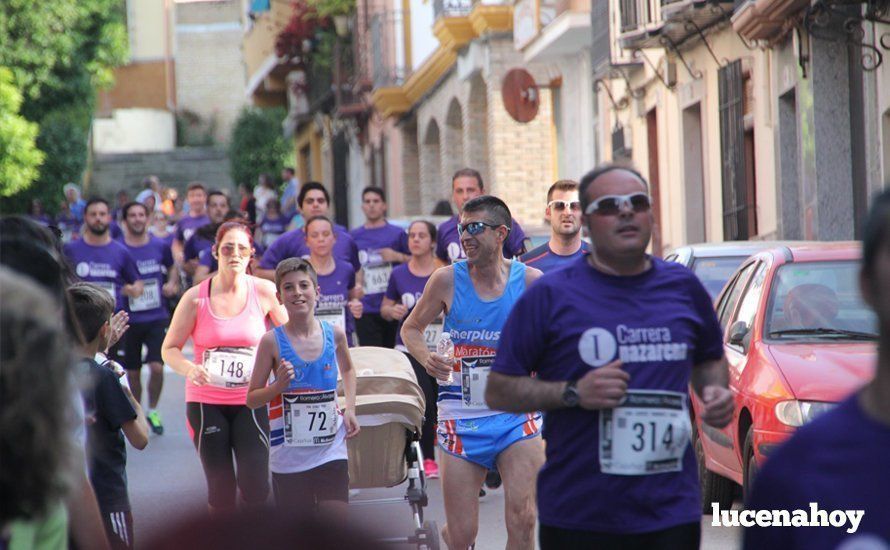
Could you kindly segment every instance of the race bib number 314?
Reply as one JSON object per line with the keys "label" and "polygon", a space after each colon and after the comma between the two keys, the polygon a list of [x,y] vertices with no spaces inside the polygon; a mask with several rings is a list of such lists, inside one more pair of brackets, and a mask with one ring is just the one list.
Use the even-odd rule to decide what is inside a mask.
{"label": "race bib number 314", "polygon": [[690,437],[691,429],[685,394],[665,391],[635,391],[627,391],[625,402],[617,408],[600,410],[599,441],[600,468],[603,473],[618,475],[646,475],[681,471],[683,458]]}

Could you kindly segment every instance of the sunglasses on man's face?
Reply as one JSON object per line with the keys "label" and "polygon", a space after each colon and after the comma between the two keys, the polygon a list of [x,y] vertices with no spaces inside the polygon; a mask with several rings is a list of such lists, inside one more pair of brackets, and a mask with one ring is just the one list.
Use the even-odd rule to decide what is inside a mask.
{"label": "sunglasses on man's face", "polygon": [[595,213],[602,216],[615,216],[619,214],[623,208],[627,208],[636,213],[643,213],[649,211],[651,207],[651,198],[645,193],[635,193],[624,195],[606,195],[590,203],[584,212],[589,215]]}
{"label": "sunglasses on man's face", "polygon": [[502,226],[496,225],[481,221],[476,221],[463,224],[458,224],[457,229],[460,236],[465,232],[472,236],[476,236],[482,233],[485,229],[487,227],[494,229]]}
{"label": "sunglasses on man's face", "polygon": [[548,203],[547,207],[553,211],[561,213],[566,211],[568,208],[572,211],[581,211],[581,205],[580,201],[553,200]]}

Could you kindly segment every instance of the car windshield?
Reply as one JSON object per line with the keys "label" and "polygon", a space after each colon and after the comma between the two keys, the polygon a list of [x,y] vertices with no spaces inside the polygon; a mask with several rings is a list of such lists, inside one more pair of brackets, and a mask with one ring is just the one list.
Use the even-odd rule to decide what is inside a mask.
{"label": "car windshield", "polygon": [[717,296],[736,270],[748,256],[726,256],[724,257],[710,257],[696,258],[692,265],[692,270],[699,279],[711,297],[712,301],[716,299]]}
{"label": "car windshield", "polygon": [[854,261],[793,263],[781,266],[777,271],[770,293],[769,308],[764,334],[768,338],[786,341],[821,339],[846,340],[873,340],[877,338],[877,322],[873,311],[862,301],[858,284],[859,262]]}

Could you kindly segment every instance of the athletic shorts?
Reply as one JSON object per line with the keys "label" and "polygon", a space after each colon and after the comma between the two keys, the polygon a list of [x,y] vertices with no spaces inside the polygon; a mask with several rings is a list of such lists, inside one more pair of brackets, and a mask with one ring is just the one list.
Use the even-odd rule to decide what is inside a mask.
{"label": "athletic shorts", "polygon": [[518,441],[538,436],[540,432],[540,413],[529,414],[498,413],[490,416],[469,419],[439,420],[437,430],[439,447],[446,452],[489,469],[494,469],[499,454]]}
{"label": "athletic shorts", "polygon": [[129,550],[134,548],[134,535],[133,520],[131,511],[122,511],[109,513],[103,512],[102,517],[106,533],[112,550]]}
{"label": "athletic shorts", "polygon": [[143,365],[142,350],[144,344],[147,348],[147,353],[145,359],[145,363],[162,363],[161,350],[168,324],[168,320],[159,320],[143,323],[131,323],[123,338],[124,356],[123,366],[128,370],[139,370]]}
{"label": "athletic shorts", "polygon": [[320,465],[307,471],[294,473],[272,473],[273,490],[277,507],[284,512],[305,514],[316,510],[318,504],[325,501],[333,501],[348,502],[348,490],[349,480],[347,460],[337,459]]}

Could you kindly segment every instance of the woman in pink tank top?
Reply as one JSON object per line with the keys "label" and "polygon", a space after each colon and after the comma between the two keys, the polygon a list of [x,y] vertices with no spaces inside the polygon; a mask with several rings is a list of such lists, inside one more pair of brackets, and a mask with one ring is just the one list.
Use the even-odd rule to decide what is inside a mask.
{"label": "woman in pink tank top", "polygon": [[[186,412],[191,435],[203,465],[208,487],[208,499],[211,512],[231,510],[236,506],[236,486],[245,505],[264,505],[268,496],[269,424],[266,410],[250,410],[245,404],[256,348],[267,329],[267,317],[276,325],[285,324],[288,315],[277,299],[273,282],[251,276],[247,269],[254,250],[249,226],[241,222],[230,221],[219,226],[212,252],[218,260],[219,269],[216,274],[186,292],[177,306],[162,348],[163,359],[176,372],[186,377]],[[195,352],[190,360],[182,351],[190,338]]]}

